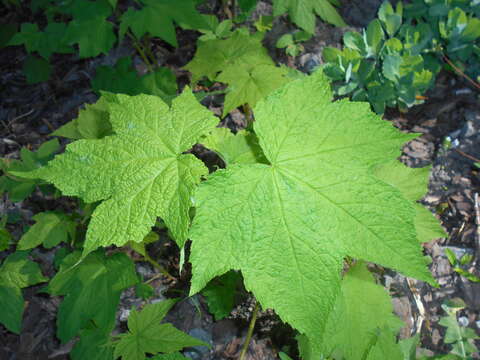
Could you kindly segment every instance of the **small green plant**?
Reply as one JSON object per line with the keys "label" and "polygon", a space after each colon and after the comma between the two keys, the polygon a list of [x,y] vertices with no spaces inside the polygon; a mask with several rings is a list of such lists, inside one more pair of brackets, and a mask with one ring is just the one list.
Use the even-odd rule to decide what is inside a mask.
{"label": "small green plant", "polygon": [[460,275],[471,281],[476,282],[480,282],[480,278],[465,269],[470,265],[474,258],[474,256],[470,254],[464,254],[458,261],[456,254],[450,249],[446,247],[445,253],[454,271]]}
{"label": "small green plant", "polygon": [[307,32],[303,31],[298,31],[291,34],[284,34],[277,40],[276,45],[277,48],[284,48],[285,52],[288,56],[295,57],[299,55],[304,49],[301,43],[306,41],[310,39],[312,35]]}
{"label": "small green plant", "polygon": [[449,302],[442,305],[442,309],[448,314],[440,320],[439,324],[447,328],[444,342],[447,344],[451,344],[451,349],[450,353],[456,356],[457,359],[471,359],[471,355],[478,350],[477,349],[472,340],[479,339],[474,330],[459,324],[457,318],[457,313],[465,307],[465,304],[461,304],[452,302]]}
{"label": "small green plant", "polygon": [[[465,72],[475,77],[479,75],[480,53],[479,41],[480,37],[480,20],[478,16],[478,5],[470,7],[461,1],[432,1],[418,0],[404,6],[402,2],[398,2],[395,8],[387,1],[383,3],[378,12],[378,19],[373,20],[362,33],[346,32],[344,40],[344,50],[328,47],[323,52],[325,73],[334,81],[334,92],[340,96],[349,96],[354,100],[369,101],[376,112],[380,114],[384,112],[386,107],[396,107],[404,111],[410,107],[421,103],[426,99],[425,92],[434,84],[436,75],[445,64],[464,77]],[[475,86],[480,87],[472,79],[468,78]]]}

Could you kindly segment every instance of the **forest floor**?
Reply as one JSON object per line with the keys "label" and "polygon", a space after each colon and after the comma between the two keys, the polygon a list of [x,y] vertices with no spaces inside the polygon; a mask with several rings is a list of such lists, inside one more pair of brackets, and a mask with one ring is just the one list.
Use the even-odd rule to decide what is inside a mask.
{"label": "forest floor", "polygon": [[[473,164],[480,161],[480,105],[477,91],[461,78],[449,73],[441,73],[434,89],[428,93],[425,104],[414,107],[407,114],[389,110],[384,118],[403,131],[421,133],[418,138],[405,145],[401,161],[412,167],[431,166],[429,190],[422,201],[440,220],[448,236],[425,243],[425,253],[432,257],[431,269],[440,286],[436,288],[389,271],[383,274],[382,281],[394,297],[395,311],[406,324],[400,336],[407,337],[420,331],[422,346],[435,354],[448,353],[448,346],[442,341],[446,330],[437,323],[444,313],[440,305],[448,299],[461,298],[466,304],[460,315],[464,324],[480,334],[480,283],[470,281],[454,271],[445,254],[447,247],[459,257],[470,253],[475,257],[468,270],[480,276],[480,211],[475,212],[475,196],[480,193],[480,170]],[[34,150],[50,138],[50,133],[75,117],[84,104],[96,102],[97,97],[89,85],[98,65],[113,64],[122,56],[133,55],[138,72],[145,71],[131,44],[125,41],[107,55],[81,61],[74,55],[53,55],[54,72],[50,81],[28,86],[21,69],[26,53],[22,47],[7,47],[0,50],[0,157],[18,158],[22,146]],[[201,296],[197,295],[179,303],[166,319],[182,330],[212,344],[212,348],[192,348],[184,354],[194,359],[235,359],[244,340],[253,304],[253,298],[245,298],[226,320],[216,321],[209,314]],[[55,318],[60,299],[37,293],[41,286],[34,286],[23,292],[27,303],[21,336],[13,334],[0,326],[0,359],[67,359],[73,342],[61,346],[55,336]],[[66,197],[55,198],[36,192],[25,201],[13,203],[4,195],[0,200],[0,218],[4,213],[16,221],[8,224],[8,229],[17,240],[32,221],[32,215],[41,211],[60,209],[69,213],[77,203]],[[248,359],[277,359],[277,349],[293,343],[293,330],[281,323],[272,311],[265,311],[260,314]],[[160,42],[154,46],[163,64],[173,70],[181,87],[188,82],[188,73],[181,69],[193,56],[197,35],[191,31],[178,31],[179,47],[175,49]],[[334,28],[319,22],[315,36],[306,43],[304,52],[293,60],[293,66],[307,73],[321,62],[321,52],[324,46],[341,46],[341,38],[345,29]],[[364,26],[375,14],[380,1],[345,1],[341,13],[350,25],[358,27]],[[177,247],[161,232],[162,241],[148,249],[152,256],[174,274],[178,274],[179,253]],[[159,277],[151,282],[159,299],[172,291],[188,294],[188,269],[173,282]],[[291,25],[280,19],[263,42],[277,63],[290,63],[282,51],[274,46],[279,35],[291,30]],[[128,290],[122,295],[118,318],[119,329],[124,329],[129,309],[142,303],[133,290]],[[37,250],[33,251],[45,274],[52,275],[54,250]],[[224,125],[234,129],[244,127],[244,116],[239,110],[224,118]],[[156,271],[147,262],[137,262],[137,269],[147,280],[156,277]],[[221,101],[215,96],[209,96],[202,102],[219,115]],[[1,18],[23,21],[26,16],[16,13],[1,13]],[[254,17],[268,10],[269,3],[260,1]],[[450,138],[451,146],[445,146],[446,137]],[[206,158],[213,159],[213,155],[206,154]],[[69,141],[61,139],[62,146]]]}

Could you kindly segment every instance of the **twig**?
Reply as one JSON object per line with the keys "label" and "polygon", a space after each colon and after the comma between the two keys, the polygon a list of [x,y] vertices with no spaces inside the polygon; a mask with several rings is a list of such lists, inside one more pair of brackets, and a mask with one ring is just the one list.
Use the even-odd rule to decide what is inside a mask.
{"label": "twig", "polygon": [[443,60],[449,64],[454,70],[455,72],[463,77],[468,81],[476,88],[480,90],[480,84],[479,84],[466,74],[459,68],[444,54],[442,54],[442,56]]}
{"label": "twig", "polygon": [[474,196],[474,202],[475,216],[477,228],[476,234],[477,240],[477,254],[480,249],[480,210],[479,197],[478,193],[475,193]]}
{"label": "twig", "polygon": [[145,252],[144,258],[154,267],[162,274],[170,280],[176,280],[166,269],[149,256],[148,253]]}
{"label": "twig", "polygon": [[480,159],[477,159],[477,158],[462,151],[458,149],[455,149],[455,151],[456,151],[463,156],[475,162],[480,162]]}
{"label": "twig", "polygon": [[127,31],[126,34],[132,39],[133,43],[134,46],[137,51],[146,65],[149,72],[154,72],[153,67],[145,53],[142,48],[140,43],[136,37],[129,32],[131,31]]}
{"label": "twig", "polygon": [[246,338],[241,351],[239,358],[239,360],[244,360],[245,355],[248,349],[253,333],[259,309],[259,305],[258,300],[255,305],[255,306],[249,326]]}

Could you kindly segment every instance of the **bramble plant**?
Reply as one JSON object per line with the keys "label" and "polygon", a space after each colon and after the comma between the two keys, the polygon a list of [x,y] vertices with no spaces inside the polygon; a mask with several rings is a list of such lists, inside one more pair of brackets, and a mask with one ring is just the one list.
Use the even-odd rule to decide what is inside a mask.
{"label": "bramble plant", "polygon": [[[330,85],[320,71],[313,75],[290,82],[259,102],[254,109],[253,137],[246,131],[236,135],[214,128],[218,120],[198,103],[188,88],[168,106],[158,97],[143,95],[132,96],[104,94],[102,101],[114,134],[98,139],[81,139],[67,146],[67,151],[39,169],[29,172],[13,172],[14,176],[51,181],[64,195],[77,196],[88,202],[103,201],[94,209],[83,246],[83,253],[65,258],[63,268],[72,277],[93,259],[102,267],[97,247],[113,245],[121,246],[131,242],[142,243],[159,215],[164,221],[177,244],[182,248],[187,238],[193,239],[190,260],[193,266],[191,294],[198,292],[212,279],[232,269],[241,270],[246,288],[254,294],[263,307],[271,307],[305,337],[304,343],[312,354],[328,354],[340,347],[347,353],[364,352],[370,341],[367,337],[349,351],[341,341],[327,344],[328,319],[341,311],[349,319],[349,310],[334,310],[342,286],[341,273],[344,257],[349,256],[375,262],[429,282],[434,283],[421,252],[419,234],[442,233],[431,213],[421,211],[415,201],[422,195],[411,191],[405,179],[425,183],[426,172],[391,163],[399,154],[400,145],[416,136],[402,134],[370,112],[367,104],[345,101],[331,102]],[[214,172],[196,189],[202,177],[207,177],[206,168],[192,154],[181,154],[197,142],[203,142],[226,160],[227,169]],[[66,341],[83,328],[83,324],[69,321],[60,327],[70,329],[67,335],[59,335]],[[398,328],[393,325],[378,339],[396,347],[392,337]],[[387,316],[381,324],[359,321],[358,326],[369,326],[380,331],[389,324]],[[99,310],[86,309],[89,313],[80,319],[94,318]],[[191,230],[189,209],[196,206],[196,213]],[[133,279],[120,287],[106,287],[120,290],[134,283]],[[78,295],[71,295],[70,300],[80,301]],[[64,296],[66,290],[54,290]],[[337,122],[328,121],[334,115]],[[70,287],[77,294],[80,289]],[[81,296],[88,296],[85,288]]]}
{"label": "bramble plant", "polygon": [[[420,244],[446,235],[433,214],[417,202],[427,191],[429,168],[411,169],[397,161],[402,145],[419,135],[402,133],[370,110],[371,105],[379,114],[388,106],[408,107],[421,101],[420,96],[433,82],[441,64],[434,56],[440,45],[433,47],[433,30],[424,34],[426,13],[419,0],[410,6],[383,4],[378,16],[363,33],[346,32],[344,49],[325,48],[326,65],[309,76],[287,66],[277,66],[262,43],[266,31],[272,28],[272,17],[264,16],[255,23],[256,33],[238,23],[255,7],[256,0],[222,1],[220,5],[228,19],[198,12],[199,0],[181,0],[173,7],[170,0],[142,0],[120,7],[116,0],[31,0],[32,13],[44,12],[46,26],[25,22],[8,44],[24,45],[29,57],[25,65],[28,83],[46,79],[40,73],[53,53],[78,53],[81,59],[108,53],[115,43],[128,37],[147,69],[146,74],[137,74],[132,57],[121,58],[112,66],[99,66],[90,84],[99,99],[78,112],[78,116],[50,134],[72,140],[61,154],[58,140],[49,140],[35,152],[22,148],[21,160],[1,159],[0,193],[14,202],[25,200],[38,186],[44,193],[73,197],[78,205],[69,213],[46,210],[38,212],[17,242],[7,229],[13,220],[8,217],[0,218],[0,251],[16,249],[3,260],[0,269],[0,305],[10,311],[0,313],[0,321],[9,331],[20,334],[24,304],[21,288],[45,282],[42,293],[62,297],[57,314],[57,337],[63,345],[77,338],[70,355],[71,359],[184,360],[181,349],[209,345],[161,321],[178,299],[154,303],[155,289],[136,272],[130,249],[166,277],[174,278],[149,255],[147,245],[159,241],[158,228],[164,227],[181,252],[180,270],[186,260],[192,264],[191,295],[201,292],[216,320],[227,317],[236,303],[237,292],[252,292],[256,302],[253,320],[260,308],[269,308],[297,331],[298,349],[281,349],[280,358],[324,359],[367,360],[410,359],[419,337],[396,342],[402,323],[394,314],[390,296],[371,271],[372,266],[389,268],[436,286]],[[337,0],[273,0],[273,16],[287,15],[299,28],[276,40],[291,58],[302,52],[301,43],[314,35],[316,15],[333,24],[344,25],[334,6]],[[175,73],[167,67],[160,67],[151,44],[154,37],[175,48],[179,44],[175,26],[199,32],[194,56],[182,69],[191,72],[191,83],[180,92]],[[448,12],[444,27],[454,62],[477,49],[465,34],[476,34],[474,14],[459,1],[445,2]],[[222,119],[239,107],[246,117],[246,128],[233,133],[200,101],[212,83],[225,86]],[[121,293],[132,286],[146,305],[131,310],[125,333],[114,332]],[[50,279],[43,276],[35,258],[35,248],[54,250],[55,275]],[[197,155],[196,144],[217,154],[225,168],[209,168]],[[470,332],[452,340],[456,347],[469,342]],[[351,95],[354,101],[344,99],[333,101],[334,95]]]}

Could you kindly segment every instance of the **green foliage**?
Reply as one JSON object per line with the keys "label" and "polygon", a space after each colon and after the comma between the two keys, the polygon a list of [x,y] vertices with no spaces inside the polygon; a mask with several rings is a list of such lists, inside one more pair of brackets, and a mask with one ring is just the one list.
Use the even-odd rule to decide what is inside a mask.
{"label": "green foliage", "polygon": [[35,178],[27,179],[20,179],[12,174],[17,171],[27,172],[41,167],[51,160],[59,148],[58,140],[54,139],[46,142],[40,146],[37,152],[33,152],[23,147],[20,152],[20,156],[21,160],[13,160],[4,158],[0,160],[0,169],[3,171],[4,175],[0,177],[0,194],[8,193],[10,200],[14,202],[22,201],[32,193],[37,185],[41,183],[40,181]]}
{"label": "green foliage", "polygon": [[0,313],[0,322],[10,331],[19,334],[21,330],[22,318],[24,307],[24,302],[21,289],[33,285],[49,280],[43,276],[39,267],[36,263],[28,259],[28,252],[15,252],[7,257],[0,268],[0,306],[2,310]]}
{"label": "green foliage", "polygon": [[115,324],[115,314],[121,292],[125,289],[135,284],[138,280],[135,271],[133,262],[123,253],[117,253],[108,257],[104,255],[103,251],[98,251],[90,254],[79,263],[81,256],[80,251],[75,251],[63,259],[60,270],[50,281],[47,290],[51,295],[61,295],[65,297],[59,308],[57,320],[57,336],[64,344],[80,333],[81,329],[94,331],[89,327],[93,325],[93,329],[99,329],[108,334],[112,331]]}
{"label": "green foliage", "polygon": [[[393,308],[390,297],[383,287],[376,284],[373,277],[363,263],[358,263],[349,269],[342,282],[340,292],[336,299],[335,305],[327,321],[322,349],[325,356],[333,353],[340,354],[347,360],[362,360],[368,355],[373,358],[372,349],[377,346],[387,328],[387,333],[385,341],[400,330],[403,324],[393,313]],[[378,359],[395,359],[392,353],[392,355]],[[401,360],[402,356],[395,357]],[[400,353],[397,348],[396,353]]]}
{"label": "green foliage", "polygon": [[222,319],[229,315],[233,309],[236,291],[239,281],[241,278],[237,272],[231,271],[213,280],[203,289],[202,293],[205,297],[208,305],[209,310],[214,316],[216,320]]}
{"label": "green foliage", "polygon": [[328,0],[274,0],[273,3],[274,8],[273,12],[274,16],[278,16],[288,12],[290,18],[293,22],[304,30],[312,34],[314,33],[315,27],[315,15],[318,15],[323,20],[337,26],[347,26],[332,4],[336,4],[336,1]]}
{"label": "green foliage", "polygon": [[301,53],[304,49],[300,42],[309,40],[312,35],[304,31],[298,31],[292,34],[288,33],[283,35],[277,40],[276,45],[277,48],[284,48],[287,55],[295,57]]}
{"label": "green foliage", "polygon": [[[119,339],[115,344],[114,359],[121,357],[123,360],[144,360],[147,352],[148,354],[167,353],[173,353],[186,347],[195,346],[207,346],[209,345],[184,333],[167,323],[160,324],[160,322],[165,316],[170,309],[176,302],[176,300],[165,300],[165,301],[145,306],[140,313],[133,309],[128,319],[128,333],[118,335]],[[160,359],[182,359],[178,354],[167,357],[160,357]]]}
{"label": "green foliage", "polygon": [[8,230],[6,228],[7,221],[7,217],[5,215],[4,217],[0,219],[0,251],[4,251],[8,249],[12,240],[12,236]]}
{"label": "green foliage", "polygon": [[446,247],[445,253],[454,271],[460,275],[473,282],[480,282],[480,278],[476,276],[470,272],[466,269],[473,260],[474,256],[470,254],[464,254],[461,259],[458,260],[455,253],[450,249]]}
{"label": "green foliage", "polygon": [[36,24],[28,23],[22,23],[20,32],[14,35],[8,44],[11,45],[24,45],[28,53],[36,52],[44,58],[47,59],[54,53],[69,53],[73,52],[72,47],[68,45],[67,41],[63,40],[67,26],[63,23],[51,22],[45,27],[44,31],[40,31]]}
{"label": "green foliage", "polygon": [[51,67],[48,61],[43,58],[38,57],[30,55],[25,61],[23,67],[23,71],[25,75],[28,84],[32,84],[41,82],[46,81],[49,79],[51,71]]}
{"label": "green foliage", "polygon": [[437,220],[431,212],[423,206],[417,202],[424,196],[428,189],[428,183],[430,167],[420,168],[410,168],[397,161],[393,161],[381,165],[374,169],[375,175],[382,180],[396,187],[401,191],[405,198],[411,201],[415,211],[415,226],[417,234],[417,238],[419,242],[427,242],[435,238],[447,237],[447,235]]}
{"label": "green foliage", "polygon": [[192,73],[192,80],[196,82],[205,76],[212,81],[224,82],[229,85],[224,105],[223,117],[236,107],[246,104],[253,107],[258,101],[264,98],[273,91],[291,80],[288,76],[289,72],[286,67],[277,67],[274,63],[261,43],[264,34],[258,33],[250,35],[246,29],[238,29],[228,39],[217,39],[199,42],[194,58],[185,68]]}
{"label": "green foliage", "polygon": [[384,2],[379,11],[379,18],[372,21],[362,34],[355,32],[346,32],[343,39],[345,48],[341,50],[329,47],[325,48],[323,55],[325,62],[324,71],[334,82],[334,90],[336,94],[341,96],[348,95],[354,100],[368,100],[377,113],[382,114],[387,106],[392,107],[398,106],[405,109],[423,101],[422,95],[433,83],[434,73],[439,69],[429,67],[427,61],[419,53],[425,50],[430,43],[428,42],[421,44],[415,32],[418,29],[404,22],[403,15],[403,7],[400,1],[394,9],[389,2]]}
{"label": "green foliage", "polygon": [[[212,277],[221,275],[230,269],[240,269],[244,277],[246,289],[252,291],[264,308],[274,308],[281,318],[309,337],[314,342],[312,346],[318,349],[326,324],[326,318],[332,309],[340,286],[340,274],[343,258],[347,255],[378,263],[427,281],[433,282],[421,253],[414,226],[415,212],[411,202],[403,196],[400,190],[381,181],[372,174],[371,167],[396,158],[402,143],[413,137],[399,132],[372,114],[365,105],[346,101],[331,103],[329,84],[321,73],[290,83],[256,106],[254,129],[264,153],[270,164],[237,164],[216,172],[200,185],[196,195],[196,214],[191,230],[192,294],[202,289]],[[220,198],[212,194],[224,194]]]}
{"label": "green foliage", "polygon": [[405,11],[408,18],[412,18],[424,27],[428,27],[433,34],[432,44],[449,57],[460,69],[474,78],[480,76],[480,4],[474,2],[453,0],[439,1],[413,0],[410,4],[405,5]]}
{"label": "green foliage", "polygon": [[102,96],[95,104],[86,104],[85,109],[81,109],[77,118],[75,118],[52,133],[52,135],[64,137],[77,140],[78,139],[99,139],[112,134],[112,128],[109,120],[108,103],[107,98]]}
{"label": "green foliage", "polygon": [[148,94],[159,96],[166,102],[170,102],[177,93],[177,86],[176,79],[172,71],[166,68],[159,68],[152,72],[146,74],[142,76],[138,76],[132,65],[132,61],[130,57],[125,57],[118,60],[114,67],[104,66],[99,66],[96,70],[96,75],[92,80],[92,88],[98,93],[105,91],[130,95]]}
{"label": "green foliage", "polygon": [[110,119],[115,135],[96,140],[82,139],[68,145],[66,153],[56,158],[45,167],[29,173],[14,173],[29,178],[42,178],[53,183],[66,195],[77,195],[87,202],[105,201],[95,209],[89,225],[84,246],[84,255],[101,246],[123,245],[130,241],[141,242],[159,216],[164,220],[177,243],[182,247],[187,237],[187,232],[190,221],[189,212],[194,187],[207,172],[206,167],[192,155],[182,153],[191,148],[201,136],[213,129],[217,122],[216,118],[198,103],[190,90],[186,90],[173,101],[170,108],[158,97],[143,95],[132,97],[125,95],[111,95],[107,102]]}
{"label": "green foliage", "polygon": [[63,242],[68,242],[68,239],[73,240],[75,239],[75,233],[76,223],[73,221],[66,215],[60,212],[44,212],[33,215],[33,218],[36,222],[21,238],[17,246],[17,250],[28,250],[37,247],[41,244],[46,248],[51,248]]}
{"label": "green foliage", "polygon": [[204,138],[200,140],[201,144],[217,153],[227,165],[239,163],[245,164],[268,163],[258,142],[258,139],[254,133],[243,130],[234,135],[228,128],[216,128]]}
{"label": "green foliage", "polygon": [[447,328],[444,340],[445,344],[451,344],[451,354],[457,355],[462,359],[470,359],[472,354],[478,350],[473,343],[473,339],[479,339],[474,330],[467,327],[460,326],[457,320],[456,314],[463,307],[456,307],[448,306],[448,304],[443,304],[442,308],[448,314],[439,321],[439,324]]}
{"label": "green foliage", "polygon": [[176,38],[174,22],[175,23],[185,28],[202,29],[208,28],[208,25],[200,14],[195,9],[195,2],[192,0],[184,0],[177,2],[173,7],[170,0],[140,0],[144,6],[139,10],[130,8],[122,15],[119,32],[120,41],[130,28],[132,32],[138,39],[146,34],[163,39],[171,45],[177,47],[178,43]]}
{"label": "green foliage", "polygon": [[369,101],[376,112],[380,114],[384,112],[386,107],[398,107],[404,110],[425,100],[424,93],[432,86],[446,56],[456,63],[458,68],[475,77],[480,74],[480,20],[472,7],[461,6],[461,2],[416,0],[404,7],[402,2],[398,2],[395,8],[386,0],[378,11],[378,19],[373,20],[362,33],[346,32],[343,40],[345,46],[343,50],[327,47],[323,52],[325,72],[334,83],[334,90],[337,95],[342,96],[348,95],[354,100]]}

